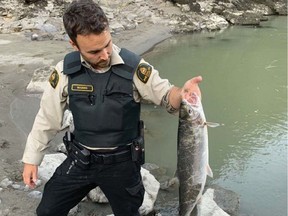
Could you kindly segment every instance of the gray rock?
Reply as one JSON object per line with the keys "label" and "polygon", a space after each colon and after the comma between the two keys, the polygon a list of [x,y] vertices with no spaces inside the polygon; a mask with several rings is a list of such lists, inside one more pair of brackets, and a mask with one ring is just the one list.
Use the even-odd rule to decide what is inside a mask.
{"label": "gray rock", "polygon": [[69,211],[68,216],[76,216],[79,210],[79,208],[77,204],[76,206]]}
{"label": "gray rock", "polygon": [[117,22],[113,22],[109,24],[110,28],[111,29],[113,33],[117,33],[122,31],[126,29],[124,27],[121,23]]}
{"label": "gray rock", "polygon": [[0,183],[0,186],[3,188],[7,188],[11,186],[13,183],[12,181],[7,178],[3,179]]}
{"label": "gray rock", "polygon": [[[109,20],[112,33],[118,34],[123,31],[138,28],[143,23],[152,23],[158,25],[169,25],[171,32],[177,33],[186,32],[207,31],[221,30],[223,25],[218,26],[214,19],[209,19],[212,13],[220,15],[224,15],[225,19],[232,25],[259,25],[262,20],[268,20],[261,15],[269,15],[274,14],[287,15],[287,2],[284,0],[279,0],[275,1],[271,0],[202,0],[174,0],[170,2],[162,0],[128,0],[122,1],[118,0],[114,1],[110,0],[98,0]],[[3,2],[0,9],[0,15],[6,19],[0,19],[0,33],[24,32],[33,40],[67,40],[61,17],[66,6],[72,0],[48,0],[44,1],[30,2],[28,7],[24,0],[11,0]]]}
{"label": "gray rock", "polygon": [[22,185],[16,184],[12,184],[11,187],[16,190],[24,190],[25,187]]}
{"label": "gray rock", "polygon": [[42,192],[38,191],[33,191],[29,193],[28,194],[27,196],[31,198],[37,199],[41,199],[42,197]]}
{"label": "gray rock", "polygon": [[221,208],[226,212],[232,216],[238,216],[239,214],[240,203],[240,199],[238,194],[230,190],[225,189],[217,185],[213,185],[209,187],[214,189],[214,199],[215,201],[219,206]]}
{"label": "gray rock", "polygon": [[223,12],[223,16],[231,23],[237,25],[260,25],[260,23],[262,16],[257,13],[249,12],[245,12],[239,11],[231,12],[226,10],[226,11]]}
{"label": "gray rock", "polygon": [[37,33],[33,33],[31,36],[31,39],[32,41],[39,40],[39,35]]}
{"label": "gray rock", "polygon": [[274,9],[275,10],[277,14],[282,15],[286,15],[287,17],[287,1],[286,3],[284,2],[280,3],[282,2],[275,2]]}
{"label": "gray rock", "polygon": [[215,201],[215,196],[214,198],[215,191],[214,189],[208,188],[203,195],[200,203],[197,207],[198,211],[198,213],[199,211],[201,216],[230,216],[224,210],[219,207]]}
{"label": "gray rock", "polygon": [[37,68],[34,72],[32,78],[29,83],[26,89],[28,93],[41,93],[43,92],[50,74],[51,74],[54,69],[54,66],[42,66],[44,67]]}

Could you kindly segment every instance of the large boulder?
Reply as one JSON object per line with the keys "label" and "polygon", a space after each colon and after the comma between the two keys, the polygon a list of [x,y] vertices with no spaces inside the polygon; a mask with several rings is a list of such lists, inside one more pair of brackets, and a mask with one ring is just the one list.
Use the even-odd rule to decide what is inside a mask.
{"label": "large boulder", "polygon": [[238,25],[260,25],[260,22],[262,18],[262,15],[256,14],[258,13],[248,12],[243,12],[239,11],[233,12],[229,11],[225,11],[224,10],[223,15],[227,21],[228,20],[231,24]]}

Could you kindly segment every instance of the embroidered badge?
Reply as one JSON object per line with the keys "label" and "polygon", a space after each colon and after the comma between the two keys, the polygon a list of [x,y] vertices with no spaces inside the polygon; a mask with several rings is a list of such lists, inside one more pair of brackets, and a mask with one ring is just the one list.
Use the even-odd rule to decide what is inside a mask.
{"label": "embroidered badge", "polygon": [[93,92],[94,88],[93,89],[93,85],[77,84],[72,84],[71,89],[72,91],[81,92]]}
{"label": "embroidered badge", "polygon": [[59,75],[57,71],[55,69],[51,74],[49,78],[49,82],[51,86],[55,89],[59,81]]}
{"label": "embroidered badge", "polygon": [[143,83],[147,83],[148,80],[150,76],[152,71],[152,67],[148,64],[144,63],[141,63],[138,67],[137,72],[137,76]]}

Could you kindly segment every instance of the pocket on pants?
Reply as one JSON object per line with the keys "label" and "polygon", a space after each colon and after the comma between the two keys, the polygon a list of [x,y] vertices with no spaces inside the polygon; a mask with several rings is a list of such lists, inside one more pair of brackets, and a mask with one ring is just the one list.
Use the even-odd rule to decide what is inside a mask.
{"label": "pocket on pants", "polygon": [[143,197],[144,195],[145,190],[143,184],[141,180],[137,183],[137,184],[131,187],[127,187],[126,189],[131,196],[135,196],[139,195]]}

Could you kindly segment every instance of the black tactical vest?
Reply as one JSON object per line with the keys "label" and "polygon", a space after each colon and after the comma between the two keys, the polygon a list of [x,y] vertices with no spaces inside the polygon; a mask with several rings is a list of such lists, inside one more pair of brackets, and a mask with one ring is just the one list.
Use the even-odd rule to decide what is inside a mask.
{"label": "black tactical vest", "polygon": [[68,81],[69,107],[72,113],[75,127],[74,134],[76,140],[85,145],[91,147],[114,147],[124,145],[129,143],[138,136],[138,126],[140,118],[140,103],[135,102],[133,96],[133,76],[141,59],[141,57],[125,49],[121,49],[120,55],[126,64],[115,65],[110,68],[110,70],[104,73],[96,73],[83,66],[80,59],[80,53],[77,51],[67,54],[64,59],[64,67],[63,72],[69,77]]}

